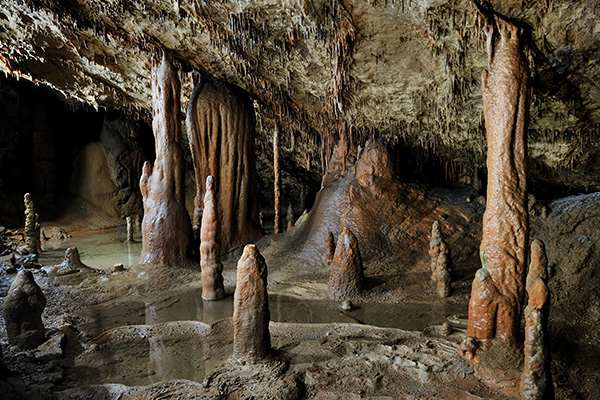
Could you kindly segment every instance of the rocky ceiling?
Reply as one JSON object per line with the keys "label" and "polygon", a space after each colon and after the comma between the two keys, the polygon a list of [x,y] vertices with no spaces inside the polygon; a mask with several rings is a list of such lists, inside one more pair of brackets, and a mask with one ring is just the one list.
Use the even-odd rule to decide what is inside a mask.
{"label": "rocky ceiling", "polygon": [[483,129],[480,76],[486,64],[485,37],[480,27],[481,11],[498,13],[524,26],[528,33],[527,48],[534,84],[529,141],[532,169],[538,179],[588,190],[600,190],[600,3],[596,0],[494,0],[478,4],[471,0],[23,0],[2,0],[0,7],[0,67],[5,73],[45,84],[62,93],[67,101],[111,109],[120,108],[148,119],[151,114],[150,59],[160,48],[171,49],[180,63],[184,96],[188,98],[192,85],[192,71],[229,81],[245,89],[256,101],[264,141],[274,122],[280,125],[301,152],[314,152],[312,159],[317,166],[331,146],[331,138],[344,130],[356,144],[369,135],[391,135],[411,147],[421,147],[449,162],[470,165],[483,162],[485,154],[485,134]]}

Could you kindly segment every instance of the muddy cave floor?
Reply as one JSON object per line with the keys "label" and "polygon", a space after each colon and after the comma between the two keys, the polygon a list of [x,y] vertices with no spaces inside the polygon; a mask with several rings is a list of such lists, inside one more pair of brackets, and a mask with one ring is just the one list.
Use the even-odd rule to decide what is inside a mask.
{"label": "muddy cave floor", "polygon": [[[22,351],[8,344],[4,323],[0,320],[3,363],[2,392],[10,398],[52,398],[95,399],[130,398],[262,398],[285,399],[304,398],[451,399],[506,398],[478,381],[469,362],[459,355],[458,347],[466,333],[467,310],[472,276],[478,267],[477,252],[483,208],[467,189],[426,189],[416,185],[403,193],[407,208],[423,207],[429,216],[416,223],[419,239],[404,238],[408,245],[393,256],[377,256],[368,252],[365,263],[366,289],[350,311],[343,311],[340,305],[327,299],[328,269],[311,258],[296,254],[292,249],[310,229],[306,220],[285,234],[265,236],[258,244],[267,262],[273,357],[268,363],[250,368],[231,364],[233,331],[231,318],[237,259],[224,261],[224,276],[227,298],[213,303],[201,300],[201,274],[194,266],[179,268],[133,264],[122,272],[110,272],[114,263],[134,264],[141,244],[126,245],[124,227],[98,231],[73,231],[70,241],[45,243],[41,264],[56,265],[67,246],[79,246],[83,262],[101,270],[97,273],[79,273],[55,278],[38,269],[33,274],[48,299],[43,318],[49,338],[62,329],[67,332],[64,357],[41,361],[38,350]],[[558,271],[553,274],[562,297],[551,313],[554,377],[558,399],[592,398],[599,383],[598,319],[594,315],[594,302],[586,304],[592,315],[569,308],[569,301],[580,301],[580,296],[567,300],[569,283],[559,281],[573,271]],[[427,251],[427,231],[435,218],[448,222],[447,238],[453,247],[454,263],[452,294],[447,300],[437,297],[434,283],[430,281]],[[545,221],[532,220],[532,229],[542,237],[552,230],[556,235],[570,234],[581,243],[581,223],[558,232],[553,224],[565,224],[564,218],[593,220],[600,216],[597,195],[583,200],[595,206],[592,217],[579,199],[549,205],[550,213]],[[14,275],[0,275],[0,290],[2,303]],[[451,335],[442,335],[441,326],[446,321],[453,327]]]}

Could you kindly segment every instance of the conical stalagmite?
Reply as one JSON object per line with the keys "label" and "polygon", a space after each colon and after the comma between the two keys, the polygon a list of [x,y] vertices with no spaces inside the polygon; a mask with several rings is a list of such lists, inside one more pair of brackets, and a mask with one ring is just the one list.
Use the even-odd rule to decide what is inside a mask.
{"label": "conical stalagmite", "polygon": [[237,265],[237,284],[234,296],[234,312],[233,316],[234,330],[234,342],[233,357],[236,362],[257,362],[266,358],[271,349],[269,327],[270,313],[268,304],[267,281],[267,267],[264,259],[254,244],[245,245],[243,253]]}
{"label": "conical stalagmite", "polygon": [[93,269],[88,266],[82,263],[80,259],[79,250],[75,247],[70,247],[66,249],[64,259],[62,263],[55,266],[59,268],[55,271],[55,276],[67,275],[72,273],[76,273],[82,271],[90,271]]}
{"label": "conical stalagmite", "polygon": [[16,345],[23,349],[32,349],[38,346],[43,340],[45,329],[41,317],[46,305],[46,299],[40,288],[34,280],[32,272],[27,270],[20,270],[9,288],[7,296],[5,300],[3,309],[9,343]]}
{"label": "conical stalagmite", "polygon": [[339,301],[355,297],[360,294],[363,284],[364,277],[362,261],[357,240],[355,236],[348,227],[344,227],[339,235],[337,245],[332,263],[328,286],[328,294],[331,299]]}
{"label": "conical stalagmite", "polygon": [[223,267],[220,261],[220,245],[218,241],[219,236],[218,213],[218,206],[215,201],[214,190],[214,177],[208,176],[206,180],[206,188],[204,198],[204,208],[202,216],[202,220],[200,236],[201,241],[200,250],[203,289],[202,298],[206,300],[218,300],[225,296],[222,273]]}
{"label": "conical stalagmite", "polygon": [[549,290],[547,284],[547,260],[543,242],[536,240],[531,244],[531,261],[528,274],[526,287],[529,298],[528,305],[525,309],[525,343],[524,352],[525,360],[521,380],[521,397],[525,400],[549,400],[554,399],[554,391],[550,369],[551,363],[548,330],[547,326],[549,313]]}
{"label": "conical stalagmite", "polygon": [[438,221],[434,221],[431,232],[429,252],[430,258],[431,280],[437,281],[437,262],[439,254],[440,249],[440,245],[443,239],[442,236],[440,226]]}
{"label": "conical stalagmite", "polygon": [[287,226],[286,230],[289,231],[294,225],[294,212],[293,207],[291,203],[289,203],[286,216]]}
{"label": "conical stalagmite", "polygon": [[527,255],[528,227],[526,180],[527,147],[526,143],[530,98],[530,81],[526,59],[522,51],[521,29],[495,15],[487,24],[488,69],[482,73],[482,93],[487,142],[487,164],[488,176],[486,208],[483,219],[483,231],[480,252],[482,266],[473,283],[469,309],[468,335],[471,345],[475,345],[475,353],[471,352],[470,356],[477,358],[477,347],[485,349],[489,340],[496,338],[505,346],[516,348],[523,298],[525,264]]}
{"label": "conical stalagmite", "polygon": [[281,175],[280,152],[280,146],[279,144],[280,140],[278,130],[279,129],[275,128],[273,136],[273,157],[274,179],[274,233],[277,234],[282,232],[281,223]]}
{"label": "conical stalagmite", "polygon": [[450,251],[446,243],[442,241],[439,247],[439,253],[437,257],[436,266],[436,288],[437,292],[440,297],[446,297],[450,296],[451,290],[450,284],[451,278],[451,262]]}
{"label": "conical stalagmite", "polygon": [[204,188],[204,183],[208,174],[215,177],[215,185],[216,201],[219,205],[219,224],[221,231],[218,239],[222,251],[226,252],[257,240],[262,236],[259,220],[256,181],[255,136],[255,117],[253,105],[247,94],[235,86],[203,77],[193,90],[187,112],[186,124],[196,178],[196,190],[194,218],[194,229],[200,229]]}
{"label": "conical stalagmite", "polygon": [[142,250],[139,263],[153,263],[176,266],[187,262],[191,253],[192,233],[189,216],[185,207],[185,157],[181,146],[180,111],[180,85],[176,70],[173,68],[171,55],[164,52],[160,60],[152,59],[152,88],[153,120],[152,124],[155,140],[156,161],[153,168],[149,162],[144,163],[140,184],[140,188],[143,196],[144,214],[142,225]]}

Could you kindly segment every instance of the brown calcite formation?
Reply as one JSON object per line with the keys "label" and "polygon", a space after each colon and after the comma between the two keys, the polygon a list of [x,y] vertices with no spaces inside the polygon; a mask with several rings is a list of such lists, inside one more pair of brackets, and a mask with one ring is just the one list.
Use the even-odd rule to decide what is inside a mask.
{"label": "brown calcite formation", "polygon": [[82,263],[80,259],[79,250],[75,247],[70,247],[66,249],[64,259],[62,263],[55,266],[58,267],[54,275],[59,276],[66,275],[83,271],[90,271],[93,269],[88,266]]}
{"label": "brown calcite formation", "polygon": [[204,208],[202,217],[200,237],[201,241],[200,248],[200,261],[202,272],[202,298],[206,300],[218,300],[225,296],[222,273],[223,267],[220,258],[220,245],[218,241],[219,236],[218,213],[218,205],[215,200],[214,189],[214,177],[209,175],[206,180],[206,188],[204,196]]}
{"label": "brown calcite formation", "polygon": [[218,81],[203,78],[193,90],[187,112],[186,126],[195,170],[197,187],[195,200],[194,225],[200,227],[204,183],[208,174],[215,177],[215,185],[216,201],[219,205],[219,223],[221,230],[219,241],[224,252],[258,240],[262,235],[259,220],[256,183],[255,137],[255,117],[253,105],[247,94],[237,87]]}
{"label": "brown calcite formation", "polygon": [[270,314],[268,303],[267,282],[267,266],[264,259],[254,244],[245,245],[243,253],[237,265],[237,279],[234,297],[234,311],[233,315],[234,333],[234,340],[233,357],[236,362],[242,363],[246,362],[251,363],[259,362],[267,357],[271,349],[269,326]]}
{"label": "brown calcite formation", "polygon": [[185,158],[181,143],[180,98],[180,85],[178,75],[172,64],[172,56],[164,52],[160,60],[155,58],[152,61],[153,120],[152,125],[155,138],[156,161],[153,167],[148,161],[144,163],[140,184],[140,188],[143,196],[144,214],[142,225],[142,250],[139,263],[153,263],[174,266],[186,264],[191,253],[192,235],[190,219],[185,207]]}
{"label": "brown calcite formation", "polygon": [[333,233],[329,231],[329,234],[325,236],[324,247],[324,252],[323,261],[326,266],[330,266],[333,261],[334,256],[336,247],[335,244],[335,238]]}
{"label": "brown calcite formation", "polygon": [[440,251],[440,246],[443,240],[439,222],[434,220],[432,227],[430,238],[429,251],[430,260],[431,278],[433,281],[437,281],[437,262]]}
{"label": "brown calcite formation", "polygon": [[436,288],[437,292],[440,297],[446,297],[450,296],[451,292],[451,288],[450,284],[451,278],[451,262],[450,251],[446,243],[442,241],[439,247],[439,253],[437,257],[436,266]]}
{"label": "brown calcite formation", "polygon": [[20,270],[8,290],[8,294],[5,300],[3,309],[8,339],[10,343],[24,349],[32,349],[38,346],[43,341],[45,330],[41,317],[46,305],[46,299],[42,291],[35,281],[32,272],[27,270]]}
{"label": "brown calcite formation", "polygon": [[328,285],[328,295],[332,300],[339,301],[355,297],[360,294],[363,285],[364,277],[363,266],[358,244],[358,240],[348,227],[344,226],[341,231],[331,266],[331,270]]}
{"label": "brown calcite formation", "polygon": [[26,247],[27,251],[31,254],[37,254],[41,251],[40,232],[41,225],[40,218],[36,211],[32,197],[30,193],[26,193],[24,196],[25,214],[25,225]]}
{"label": "brown calcite formation", "polygon": [[529,298],[529,302],[525,310],[525,328],[524,365],[521,380],[521,398],[527,400],[539,400],[554,399],[554,391],[550,369],[551,363],[548,330],[547,326],[549,313],[549,290],[547,284],[547,260],[544,245],[540,240],[534,240],[531,246],[531,258],[526,287]]}
{"label": "brown calcite formation", "polygon": [[527,64],[522,51],[521,29],[496,16],[488,21],[487,32],[488,69],[482,73],[482,92],[487,141],[487,159],[488,179],[486,208],[483,218],[483,230],[480,251],[482,266],[473,283],[469,309],[468,336],[474,339],[474,343],[478,346],[493,338],[497,338],[506,345],[516,346],[520,320],[523,294],[525,261],[527,256],[528,222],[526,183],[527,132],[530,98],[530,82]]}
{"label": "brown calcite formation", "polygon": [[392,180],[394,176],[394,166],[389,144],[383,140],[368,140],[365,145],[356,164],[355,171],[355,176],[361,185],[367,187],[372,185],[374,177],[379,177],[386,180]]}

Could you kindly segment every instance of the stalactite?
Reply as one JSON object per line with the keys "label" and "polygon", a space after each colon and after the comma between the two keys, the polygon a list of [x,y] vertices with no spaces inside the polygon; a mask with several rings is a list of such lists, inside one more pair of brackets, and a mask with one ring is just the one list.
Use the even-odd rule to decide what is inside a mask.
{"label": "stalactite", "polygon": [[280,153],[280,138],[277,126],[274,128],[273,135],[273,158],[274,180],[274,233],[278,234],[282,232],[281,223],[281,176]]}

